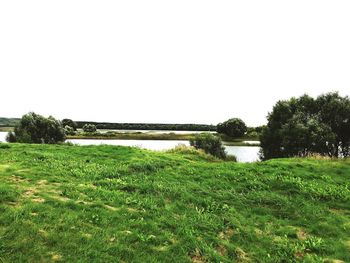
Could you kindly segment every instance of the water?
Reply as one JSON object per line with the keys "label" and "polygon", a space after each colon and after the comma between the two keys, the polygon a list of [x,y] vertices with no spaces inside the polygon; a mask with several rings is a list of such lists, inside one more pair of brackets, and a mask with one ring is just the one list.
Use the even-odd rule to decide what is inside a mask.
{"label": "water", "polygon": [[[66,141],[71,142],[80,145],[99,145],[103,144],[108,145],[134,146],[151,150],[156,150],[160,151],[163,150],[167,150],[175,147],[180,144],[189,146],[189,141],[183,140],[184,141],[174,140],[107,140],[85,139],[72,139]],[[260,147],[240,146],[225,146],[227,153],[236,156],[239,162],[254,162],[259,160],[259,155],[258,157]],[[5,142],[7,132],[0,132],[0,142]]]}
{"label": "water", "polygon": [[250,146],[225,146],[225,149],[227,153],[231,155],[235,155],[237,157],[237,161],[240,162],[254,162],[259,161],[259,153],[260,147]]}
{"label": "water", "polygon": [[71,139],[66,141],[74,144],[83,145],[111,145],[130,146],[134,146],[146,149],[153,150],[158,150],[158,151],[171,149],[175,147],[180,144],[186,145],[189,146],[189,141],[183,140],[184,141],[174,140],[128,140],[116,139],[106,140],[86,139]]}
{"label": "water", "polygon": [[[174,140],[107,140],[85,139],[72,139],[67,141],[80,145],[101,145],[99,144],[110,145],[134,146],[146,149],[159,151],[171,149],[175,147],[180,144],[184,145],[189,146],[189,141],[183,140],[184,141]],[[228,154],[235,155],[239,162],[254,162],[259,160],[259,151],[260,147],[242,146],[225,146],[226,151]]]}
{"label": "water", "polygon": [[0,132],[0,142],[5,142],[6,141],[6,137],[8,133],[9,132]]}

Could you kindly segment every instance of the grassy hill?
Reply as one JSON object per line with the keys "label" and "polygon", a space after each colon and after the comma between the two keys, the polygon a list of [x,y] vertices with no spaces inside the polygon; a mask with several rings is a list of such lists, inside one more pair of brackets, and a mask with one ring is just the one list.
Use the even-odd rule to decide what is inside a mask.
{"label": "grassy hill", "polygon": [[125,147],[101,146],[88,146],[0,144],[0,262],[250,262],[350,262],[350,160],[283,159],[253,164],[242,164],[214,160],[194,151],[182,150],[164,153]]}

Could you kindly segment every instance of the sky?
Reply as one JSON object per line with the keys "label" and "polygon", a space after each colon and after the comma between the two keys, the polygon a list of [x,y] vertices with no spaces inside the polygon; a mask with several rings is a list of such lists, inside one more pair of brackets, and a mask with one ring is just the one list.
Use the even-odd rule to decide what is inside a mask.
{"label": "sky", "polygon": [[350,94],[350,1],[295,0],[291,1],[253,1],[160,0],[100,1],[81,0],[39,1],[10,1],[0,0],[0,117],[19,117],[30,111],[47,116],[51,115],[59,119],[66,118],[95,121],[119,122],[172,123],[192,123],[215,124],[234,117],[242,118],[250,127],[265,124],[267,115],[277,101],[304,94],[316,96],[326,92],[337,91],[344,96]]}

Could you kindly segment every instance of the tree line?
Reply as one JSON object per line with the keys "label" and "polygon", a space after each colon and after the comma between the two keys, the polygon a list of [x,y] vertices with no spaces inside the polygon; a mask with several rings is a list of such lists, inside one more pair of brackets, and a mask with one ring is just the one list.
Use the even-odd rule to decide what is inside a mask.
{"label": "tree line", "polygon": [[95,125],[97,129],[104,129],[127,130],[168,130],[189,131],[216,131],[216,125],[198,124],[172,124],[150,123],[116,123],[98,122],[80,121],[76,121],[77,127],[82,129],[84,125],[88,124]]}

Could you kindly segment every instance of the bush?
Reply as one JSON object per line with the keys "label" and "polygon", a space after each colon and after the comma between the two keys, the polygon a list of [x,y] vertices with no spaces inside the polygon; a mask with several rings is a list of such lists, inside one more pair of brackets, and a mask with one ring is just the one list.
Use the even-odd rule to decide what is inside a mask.
{"label": "bush", "polygon": [[68,135],[75,135],[75,133],[74,129],[70,126],[66,125],[64,128],[65,134]]}
{"label": "bush", "polygon": [[49,144],[61,142],[65,141],[65,134],[61,122],[55,119],[51,116],[47,118],[44,117],[35,113],[31,112],[23,116],[19,122],[19,123],[14,129],[14,133],[9,133],[6,139],[10,142],[31,143],[45,143]]}
{"label": "bush", "polygon": [[217,127],[217,131],[218,133],[222,133],[230,137],[242,137],[247,131],[247,127],[246,125],[241,119],[237,118],[232,118],[223,123],[218,124]]}
{"label": "bush", "polygon": [[214,156],[221,159],[226,159],[227,155],[226,154],[225,149],[220,138],[212,134],[208,133],[202,133],[200,134],[196,134],[194,138],[190,140],[190,145],[196,148],[197,149],[201,149],[205,151],[205,152]]}
{"label": "bush", "polygon": [[9,132],[6,137],[6,141],[10,143],[15,143],[16,141],[16,137],[14,133],[13,132]]}
{"label": "bush", "polygon": [[62,122],[62,126],[64,127],[68,126],[71,127],[75,132],[77,129],[77,123],[70,119],[63,119]]}
{"label": "bush", "polygon": [[86,132],[90,133],[98,131],[97,130],[97,129],[95,125],[91,124],[85,124],[83,127],[83,131]]}

